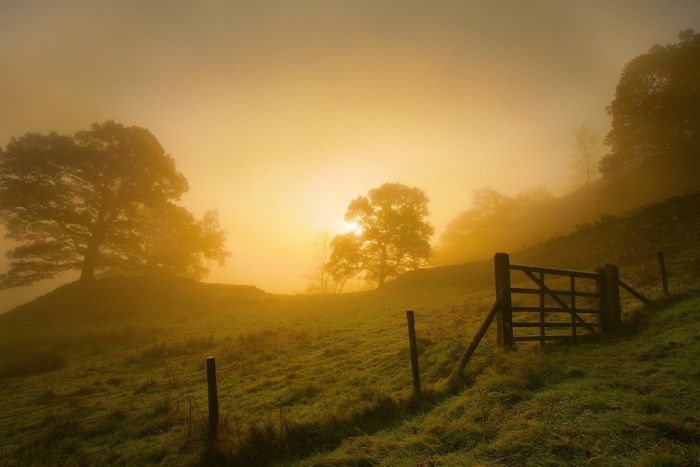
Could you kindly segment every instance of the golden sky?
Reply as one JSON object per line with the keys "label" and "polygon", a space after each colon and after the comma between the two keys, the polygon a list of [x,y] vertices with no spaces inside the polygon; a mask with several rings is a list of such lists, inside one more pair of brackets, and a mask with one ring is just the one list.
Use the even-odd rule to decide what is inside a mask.
{"label": "golden sky", "polygon": [[[309,241],[321,230],[342,231],[344,210],[351,199],[386,180],[422,187],[431,199],[431,219],[437,230],[435,241],[448,221],[468,206],[474,189],[488,186],[508,194],[542,185],[559,194],[567,185],[575,129],[583,123],[603,135],[609,122],[604,107],[611,101],[622,66],[654,43],[674,42],[680,29],[700,27],[699,1],[410,1],[359,0],[211,1],[0,1],[0,146],[28,131],[71,133],[107,119],[150,128],[189,180],[191,189],[182,202],[196,213],[217,208],[232,255],[226,267],[212,269],[211,281],[254,284],[268,291],[302,292],[311,255]],[[0,293],[0,311],[43,289]]]}

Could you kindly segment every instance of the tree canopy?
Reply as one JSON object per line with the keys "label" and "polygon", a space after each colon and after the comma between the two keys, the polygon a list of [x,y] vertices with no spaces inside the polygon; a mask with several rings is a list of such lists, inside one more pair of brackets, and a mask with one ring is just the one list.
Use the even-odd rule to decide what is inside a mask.
{"label": "tree canopy", "polygon": [[636,168],[652,172],[655,178],[661,180],[665,175],[696,178],[700,167],[700,66],[700,35],[689,29],[680,33],[679,42],[665,46],[655,45],[648,52],[633,59],[625,66],[617,86],[614,99],[607,110],[612,118],[612,126],[606,140],[612,151],[600,161],[600,169],[603,176],[611,179],[620,178]]}
{"label": "tree canopy", "polygon": [[46,135],[31,133],[12,139],[0,155],[0,220],[4,223],[8,237],[16,241],[18,245],[9,251],[10,270],[0,277],[0,288],[26,285],[69,270],[80,270],[81,280],[91,280],[97,272],[159,272],[199,278],[206,272],[205,260],[223,260],[227,254],[223,247],[224,237],[214,213],[208,213],[200,220],[175,203],[188,188],[187,179],[175,168],[175,162],[147,129],[107,121],[70,136],[53,133]]}
{"label": "tree canopy", "polygon": [[343,281],[361,273],[364,279],[381,286],[388,280],[408,270],[417,268],[427,263],[431,255],[430,238],[435,230],[426,220],[428,213],[428,198],[422,190],[397,183],[386,183],[377,188],[370,190],[366,196],[359,196],[350,203],[345,214],[345,220],[358,226],[356,231],[335,236],[331,243],[332,250],[330,259],[327,266],[336,281]]}

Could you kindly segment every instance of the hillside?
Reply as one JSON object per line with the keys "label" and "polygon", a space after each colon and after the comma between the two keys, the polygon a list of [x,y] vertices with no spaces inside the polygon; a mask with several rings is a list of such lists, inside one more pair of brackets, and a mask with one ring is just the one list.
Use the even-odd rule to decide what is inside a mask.
{"label": "hillside", "polygon": [[[627,281],[658,300],[656,270],[643,269],[655,261],[656,244],[668,252],[673,297],[644,308],[631,299],[624,302],[624,335],[573,344],[520,345],[515,353],[496,349],[494,329],[490,329],[469,365],[463,387],[448,386],[447,378],[494,300],[491,262],[415,271],[379,290],[341,295],[273,295],[248,286],[228,286],[165,278],[110,278],[96,281],[88,290],[79,284],[68,284],[0,318],[0,465],[94,464],[161,465],[524,465],[694,465],[700,461],[699,417],[700,297],[688,290],[700,290],[697,266],[697,195],[674,199],[601,222],[512,256],[518,261],[590,268],[611,256]],[[209,354],[216,357],[222,430],[216,443],[206,439],[207,395],[204,361]],[[412,396],[404,310],[414,310],[424,397]]]}
{"label": "hillside", "polygon": [[[657,251],[663,250],[673,273],[687,274],[695,278],[700,277],[700,191],[685,196],[669,198],[665,201],[646,205],[619,216],[606,215],[591,223],[579,225],[572,233],[552,238],[510,254],[512,262],[591,270],[606,263],[613,263],[634,272],[638,284],[648,286],[658,282]],[[408,272],[386,286],[402,288],[443,285],[470,284],[477,286],[487,286],[493,282],[493,270],[492,261],[482,261],[456,265],[443,266]]]}
{"label": "hillside", "polygon": [[[455,393],[444,382],[493,298],[491,291],[436,287],[409,291],[387,291],[324,297],[271,297],[263,302],[200,308],[196,316],[172,315],[170,319],[142,317],[106,324],[53,327],[50,333],[31,325],[8,336],[0,326],[0,338],[12,338],[0,357],[0,465],[90,464],[307,465],[408,465],[523,464],[527,459],[537,464],[646,465],[692,465],[700,456],[697,410],[700,399],[696,362],[700,355],[700,297],[682,295],[644,310],[625,304],[627,329],[625,336],[573,345],[548,345],[544,354],[534,345],[521,345],[516,353],[497,350],[492,329],[468,366],[468,384]],[[209,353],[217,357],[222,429],[217,444],[206,441],[206,386],[202,362]],[[424,399],[412,398],[403,309],[415,308]]]}
{"label": "hillside", "polygon": [[260,300],[267,294],[254,286],[202,283],[195,280],[167,277],[118,276],[95,280],[91,285],[74,282],[59,287],[53,291],[15,308],[0,316],[0,325],[35,323],[47,324],[52,323],[84,323],[107,320],[122,319],[147,314],[152,314],[157,310],[168,310],[168,312],[185,312],[200,303],[206,303],[211,306],[224,306],[228,303]]}
{"label": "hillside", "polygon": [[624,336],[616,339],[573,345],[550,346],[543,354],[531,346],[512,354],[491,353],[471,370],[472,384],[462,392],[426,406],[415,414],[377,433],[357,435],[332,452],[301,461],[300,465],[565,465],[625,465],[670,466],[697,465],[700,460],[700,420],[697,409],[700,403],[700,372],[696,364],[700,356],[700,297],[678,297],[634,315]]}

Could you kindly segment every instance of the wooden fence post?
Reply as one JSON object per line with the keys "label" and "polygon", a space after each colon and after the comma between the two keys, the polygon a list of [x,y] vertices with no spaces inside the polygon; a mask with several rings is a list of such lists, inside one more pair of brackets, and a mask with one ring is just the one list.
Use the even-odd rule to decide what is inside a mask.
{"label": "wooden fence post", "polygon": [[457,376],[461,374],[475,351],[481,340],[485,334],[498,311],[499,306],[498,301],[495,301],[486,318],[477,332],[467,350],[461,358],[458,364],[453,371],[453,375]]}
{"label": "wooden fence post", "polygon": [[417,345],[416,338],[414,318],[414,312],[411,310],[407,310],[406,315],[408,327],[408,331],[410,355],[412,373],[414,392],[418,396],[421,392],[418,359]]}
{"label": "wooden fence post", "polygon": [[209,436],[211,439],[215,439],[217,435],[219,416],[219,409],[216,373],[215,357],[209,356],[206,361],[207,374],[208,394],[209,429]]}
{"label": "wooden fence post", "polygon": [[509,255],[505,253],[496,253],[494,259],[495,273],[496,299],[499,304],[497,319],[497,340],[498,346],[508,349],[513,349],[512,312],[512,308],[510,286],[510,270]]}
{"label": "wooden fence post", "polygon": [[662,289],[665,296],[670,296],[668,285],[667,272],[665,264],[664,256],[663,251],[658,251],[658,257],[659,263],[662,282]]}
{"label": "wooden fence post", "polygon": [[619,271],[617,265],[607,264],[602,267],[602,293],[603,303],[601,309],[601,316],[602,320],[601,325],[604,334],[609,334],[617,332],[621,326],[621,309],[619,283]]}
{"label": "wooden fence post", "polygon": [[605,324],[607,305],[605,289],[605,281],[602,267],[598,267],[595,271],[598,275],[596,279],[595,287],[598,313],[597,316],[598,323],[600,323],[599,331],[602,333],[606,333]]}

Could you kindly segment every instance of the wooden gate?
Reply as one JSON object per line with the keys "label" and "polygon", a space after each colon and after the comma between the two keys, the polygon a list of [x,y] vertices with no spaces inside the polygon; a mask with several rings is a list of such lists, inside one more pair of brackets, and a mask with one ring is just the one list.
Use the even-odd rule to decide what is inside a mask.
{"label": "wooden gate", "polygon": [[[495,256],[496,290],[496,300],[469,346],[456,365],[451,378],[460,378],[465,367],[494,319],[497,318],[497,338],[499,347],[513,348],[515,341],[539,341],[542,345],[546,340],[563,339],[574,339],[586,336],[616,333],[621,327],[620,287],[644,303],[649,303],[648,299],[620,279],[617,266],[608,263],[594,272],[511,264],[507,254],[498,252]],[[512,287],[511,271],[524,275],[523,282],[531,287]],[[524,296],[534,298],[536,303],[520,304],[518,298]],[[538,330],[539,334],[514,334],[514,330]],[[662,253],[659,253],[662,266],[662,276],[666,281]],[[588,290],[581,290],[580,283],[588,281]],[[548,334],[547,329],[560,329],[559,334]],[[559,320],[548,321],[548,317],[559,314]],[[519,320],[513,321],[514,314]]]}
{"label": "wooden gate", "polygon": [[[510,348],[518,341],[537,341],[543,344],[548,340],[571,339],[613,332],[620,326],[620,300],[618,271],[615,265],[606,265],[594,272],[511,264],[507,254],[499,253],[495,256],[496,290],[498,300],[497,329],[498,345]],[[520,277],[523,287],[512,287],[514,270]]]}

